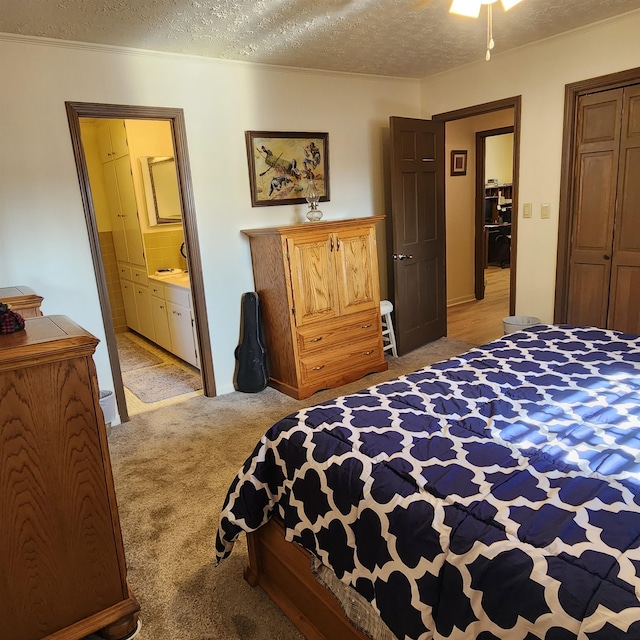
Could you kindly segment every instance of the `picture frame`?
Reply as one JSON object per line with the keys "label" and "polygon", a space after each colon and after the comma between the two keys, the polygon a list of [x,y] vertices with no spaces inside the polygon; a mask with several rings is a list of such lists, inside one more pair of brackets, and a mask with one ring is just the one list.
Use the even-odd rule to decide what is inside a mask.
{"label": "picture frame", "polygon": [[451,163],[450,176],[465,176],[467,172],[467,150],[451,150]]}
{"label": "picture frame", "polygon": [[245,135],[249,170],[251,201],[253,207],[306,203],[305,195],[312,179],[318,192],[320,202],[329,201],[329,146],[328,133],[303,132],[247,131]]}

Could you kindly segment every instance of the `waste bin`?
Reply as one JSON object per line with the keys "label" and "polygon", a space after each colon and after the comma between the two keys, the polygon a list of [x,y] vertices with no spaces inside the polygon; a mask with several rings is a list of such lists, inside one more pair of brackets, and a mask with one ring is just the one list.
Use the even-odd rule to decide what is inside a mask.
{"label": "waste bin", "polygon": [[113,391],[109,390],[100,390],[100,405],[104,415],[104,421],[106,426],[109,427],[111,423],[115,418],[116,412],[115,396]]}
{"label": "waste bin", "polygon": [[531,316],[510,316],[503,319],[503,325],[504,333],[508,334],[528,328],[540,323],[541,322],[539,318]]}

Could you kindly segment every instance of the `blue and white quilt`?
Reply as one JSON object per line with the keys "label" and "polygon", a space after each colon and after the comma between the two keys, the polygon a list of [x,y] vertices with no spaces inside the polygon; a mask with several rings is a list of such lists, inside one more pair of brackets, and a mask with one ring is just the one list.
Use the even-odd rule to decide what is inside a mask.
{"label": "blue and white quilt", "polygon": [[277,514],[283,521],[287,539],[303,545],[371,603],[394,634],[400,639],[503,640],[640,640],[640,337],[597,329],[541,325],[508,336],[449,360],[356,393],[299,411],[270,427],[230,487],[222,513],[216,544],[219,561],[229,554],[240,531],[253,531]]}

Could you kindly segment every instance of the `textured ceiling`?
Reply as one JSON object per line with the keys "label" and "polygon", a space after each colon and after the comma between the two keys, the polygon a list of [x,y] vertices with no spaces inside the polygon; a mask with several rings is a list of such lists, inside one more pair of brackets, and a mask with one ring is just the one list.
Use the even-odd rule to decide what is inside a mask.
{"label": "textured ceiling", "polygon": [[[92,43],[130,47],[276,65],[403,77],[422,77],[484,58],[486,31],[486,6],[477,20],[449,15],[450,0],[0,0],[0,32]],[[505,14],[499,2],[494,9],[495,54],[541,39],[635,10],[640,10],[640,0],[525,0]]]}

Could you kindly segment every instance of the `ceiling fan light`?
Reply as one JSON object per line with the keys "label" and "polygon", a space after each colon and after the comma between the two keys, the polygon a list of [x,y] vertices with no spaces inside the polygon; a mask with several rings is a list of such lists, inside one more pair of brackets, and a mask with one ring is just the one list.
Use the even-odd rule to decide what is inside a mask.
{"label": "ceiling fan light", "polygon": [[514,6],[520,3],[522,1],[520,0],[501,0],[504,10],[507,11]]}
{"label": "ceiling fan light", "polygon": [[480,10],[482,4],[481,0],[453,0],[449,12],[453,14],[469,17],[476,18],[479,16]]}

